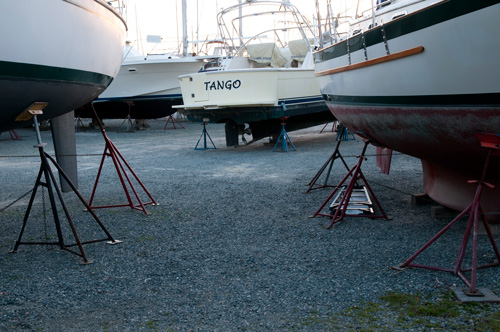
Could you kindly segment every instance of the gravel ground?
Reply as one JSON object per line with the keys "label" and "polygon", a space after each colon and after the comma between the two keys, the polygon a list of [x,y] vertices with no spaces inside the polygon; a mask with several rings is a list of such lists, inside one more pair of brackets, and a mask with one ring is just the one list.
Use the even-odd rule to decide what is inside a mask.
{"label": "gravel ground", "polygon": [[[420,163],[416,158],[394,154],[390,175],[381,174],[375,164],[375,147],[369,146],[363,171],[391,220],[349,217],[327,230],[329,219],[324,217],[309,218],[329,195],[331,189],[319,189],[305,195],[306,185],[334,150],[336,133],[320,132],[322,126],[289,133],[298,151],[273,152],[273,146],[259,142],[237,148],[225,148],[224,125],[208,124],[207,129],[217,149],[194,151],[202,129],[198,123],[182,123],[187,129],[163,130],[165,120],[153,120],[150,129],[131,133],[118,121],[106,121],[108,135],[160,206],[146,205],[149,216],[128,207],[99,209],[96,213],[112,235],[124,243],[111,245],[101,242],[84,245],[85,253],[94,264],[82,265],[80,257],[48,245],[20,246],[18,253],[9,254],[17,237],[29,199],[29,195],[10,205],[33,187],[39,168],[34,132],[28,129],[18,130],[23,141],[0,140],[0,331],[311,331],[352,330],[384,331],[473,330],[487,313],[500,311],[496,303],[485,306],[478,312],[466,315],[467,306],[459,306],[462,315],[426,319],[431,325],[410,320],[403,324],[394,309],[380,298],[392,292],[418,297],[425,296],[438,303],[452,286],[464,286],[459,278],[450,273],[416,269],[400,272],[389,268],[403,262],[450,220],[431,218],[431,205],[412,205],[411,194],[423,192]],[[90,198],[104,147],[100,131],[77,131],[79,190],[85,198]],[[57,240],[53,219],[49,211],[48,194],[37,194],[23,241]],[[465,223],[460,223],[418,258],[418,262],[451,268],[455,262]],[[93,205],[126,203],[125,194],[107,157]],[[67,192],[64,196],[82,241],[104,238],[104,234],[73,194]],[[478,272],[478,286],[500,291],[498,268],[488,268]],[[341,143],[341,152],[350,166],[355,164],[364,143],[358,138]],[[490,262],[494,257],[483,235],[480,239],[480,258]],[[337,160],[330,177],[329,184],[337,184],[346,171]],[[61,222],[66,243],[75,243],[64,218]],[[42,138],[47,143],[46,152],[53,153],[50,131],[42,131]],[[144,202],[150,201],[135,184]],[[362,320],[375,305],[376,310]],[[9,138],[5,132],[0,139]]]}

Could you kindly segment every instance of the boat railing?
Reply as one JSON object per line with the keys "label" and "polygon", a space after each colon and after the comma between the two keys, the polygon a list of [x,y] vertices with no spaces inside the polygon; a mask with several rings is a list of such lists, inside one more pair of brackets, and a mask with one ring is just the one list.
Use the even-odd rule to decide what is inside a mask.
{"label": "boat railing", "polygon": [[[353,23],[349,24],[349,29],[347,35],[347,41],[345,44],[347,55],[348,65],[351,65],[351,54],[350,45],[356,43],[361,43],[364,54],[364,60],[368,62],[369,58],[365,41],[365,36],[368,31],[374,29],[378,29],[382,35],[383,41],[385,47],[386,55],[391,55],[388,39],[386,35],[384,24],[389,24],[390,22],[417,10],[428,0],[410,0],[404,1],[388,0],[393,3],[397,2],[399,4],[382,12],[376,13],[374,17],[366,17],[355,20]],[[323,50],[333,47],[342,40],[323,48]]]}
{"label": "boat railing", "polygon": [[106,3],[112,7],[123,17],[125,17],[125,5],[124,0],[106,0],[108,1],[101,0],[100,2]]}
{"label": "boat railing", "polygon": [[364,10],[361,14],[360,17],[364,17],[364,16],[369,14],[373,12],[373,11],[377,11],[400,0],[377,0],[375,6],[371,5],[373,6],[368,9]]}
{"label": "boat railing", "polygon": [[[410,5],[414,5],[418,3],[427,1],[429,0],[409,0],[405,1],[399,0],[386,0],[375,7],[371,7],[363,11],[357,22],[365,22],[369,20],[373,20],[373,16],[381,16],[385,17],[384,23],[394,19],[399,15],[399,11],[403,8],[407,7]],[[369,26],[370,28],[380,24],[380,22],[372,22]],[[391,13],[397,13],[392,15]]]}
{"label": "boat railing", "polygon": [[[225,40],[226,54],[231,57],[249,57],[247,47],[251,43],[258,41],[262,43],[271,42],[277,43],[277,49],[283,49],[288,48],[288,40],[293,39],[299,39],[308,40],[314,37],[314,33],[308,20],[288,1],[252,1],[245,3],[229,7],[219,12],[217,20],[219,27],[221,37]],[[251,37],[245,37],[242,33],[243,20],[246,22],[251,18],[259,17],[259,23],[266,19],[262,16],[268,16],[273,18],[272,21],[277,23],[273,27],[254,35]],[[262,11],[255,10],[257,5],[265,6],[273,6],[279,10],[271,10],[267,7],[264,7]],[[299,32],[293,37],[289,36],[291,31]],[[251,12],[243,12],[242,8],[249,9],[251,8]],[[283,50],[284,53],[292,53],[288,50]],[[237,17],[233,14],[238,10]],[[239,40],[239,46],[235,45]],[[273,36],[270,38],[268,34]]]}
{"label": "boat railing", "polygon": [[125,6],[123,2],[123,0],[111,0],[107,1],[101,0],[93,0],[97,3],[106,8],[110,11],[119,19],[120,19],[127,29],[128,29],[126,20],[125,19],[126,15],[124,14],[124,10]]}

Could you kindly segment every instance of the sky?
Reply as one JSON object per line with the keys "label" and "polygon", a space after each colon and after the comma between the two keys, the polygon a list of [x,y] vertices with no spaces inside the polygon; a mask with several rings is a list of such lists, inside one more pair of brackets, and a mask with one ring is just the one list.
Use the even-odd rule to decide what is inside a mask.
{"label": "sky", "polygon": [[[126,0],[127,5],[125,15],[129,26],[128,39],[134,42],[134,46],[143,53],[161,53],[181,50],[182,38],[182,0]],[[191,41],[196,40],[216,39],[217,35],[216,14],[221,9],[237,4],[239,0],[187,0],[188,39]],[[315,6],[316,0],[290,0],[294,5],[298,7],[301,12],[312,20],[312,16],[316,11]],[[355,8],[358,0],[331,0],[337,11],[344,11],[349,8]],[[161,36],[162,40],[161,44],[147,42],[147,35],[156,36]],[[326,0],[319,0],[319,6],[321,11],[326,13]]]}

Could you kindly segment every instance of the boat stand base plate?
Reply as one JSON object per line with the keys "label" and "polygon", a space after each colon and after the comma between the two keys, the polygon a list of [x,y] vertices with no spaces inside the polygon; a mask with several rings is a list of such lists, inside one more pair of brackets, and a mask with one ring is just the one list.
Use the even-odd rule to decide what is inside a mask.
{"label": "boat stand base plate", "polygon": [[500,303],[500,297],[495,294],[487,288],[477,288],[477,292],[480,294],[474,295],[468,295],[469,288],[451,287],[451,289],[455,294],[458,300],[462,302],[483,302],[496,303]]}

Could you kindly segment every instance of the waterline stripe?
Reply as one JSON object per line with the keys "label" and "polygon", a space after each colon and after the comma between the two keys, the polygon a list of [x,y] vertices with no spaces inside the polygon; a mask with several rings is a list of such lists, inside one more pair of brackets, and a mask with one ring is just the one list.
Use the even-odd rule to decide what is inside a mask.
{"label": "waterline stripe", "polygon": [[108,86],[113,79],[111,76],[88,71],[66,68],[32,64],[4,61],[0,61],[0,78],[24,79],[31,80],[41,80],[62,81],[93,84]]}

